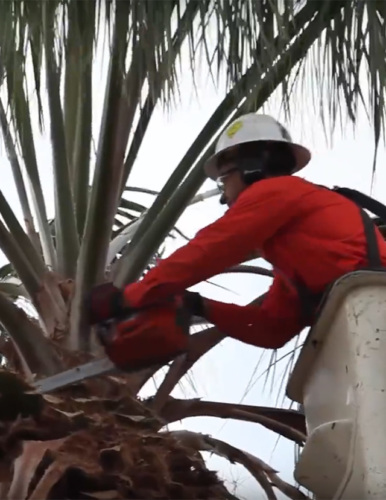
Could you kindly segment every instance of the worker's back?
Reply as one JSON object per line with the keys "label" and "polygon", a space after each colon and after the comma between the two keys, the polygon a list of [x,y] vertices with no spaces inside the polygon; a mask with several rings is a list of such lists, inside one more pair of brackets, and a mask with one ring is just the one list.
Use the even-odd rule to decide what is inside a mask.
{"label": "worker's back", "polygon": [[[265,181],[277,183],[281,188],[281,196],[291,198],[294,210],[287,224],[281,227],[263,246],[263,255],[275,266],[290,278],[300,277],[311,290],[317,291],[342,275],[359,268],[368,266],[365,234],[362,220],[358,206],[341,195],[323,187],[316,185],[298,177],[287,176]],[[386,243],[376,228],[378,243],[382,261],[386,267]],[[285,213],[282,218],[287,218]]]}

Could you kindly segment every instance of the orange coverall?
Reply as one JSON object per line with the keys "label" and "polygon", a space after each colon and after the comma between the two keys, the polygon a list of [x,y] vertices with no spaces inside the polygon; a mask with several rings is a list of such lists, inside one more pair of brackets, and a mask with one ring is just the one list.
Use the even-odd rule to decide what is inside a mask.
{"label": "orange coverall", "polygon": [[[280,348],[305,327],[310,326],[303,316],[299,296],[291,281],[299,278],[312,293],[321,292],[332,282],[348,272],[368,266],[364,230],[359,210],[353,202],[334,192],[297,177],[283,176],[263,180],[249,186],[221,218],[198,232],[194,239],[150,270],[141,281],[128,285],[124,291],[125,298],[132,307],[141,307],[164,299],[170,295],[181,293],[187,288],[220,273],[228,267],[246,261],[256,249],[274,268],[274,279],[263,302],[259,305],[242,306],[206,299],[207,309],[206,319],[216,325],[222,333],[246,343],[265,348]],[[386,244],[377,228],[376,231],[381,261],[386,266]]]}

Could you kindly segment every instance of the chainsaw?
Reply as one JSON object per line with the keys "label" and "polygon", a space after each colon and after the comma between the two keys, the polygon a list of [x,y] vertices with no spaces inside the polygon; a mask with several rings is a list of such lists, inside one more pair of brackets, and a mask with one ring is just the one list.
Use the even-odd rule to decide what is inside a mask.
{"label": "chainsaw", "polygon": [[191,316],[181,304],[174,302],[135,311],[122,320],[110,320],[98,325],[95,332],[100,343],[104,346],[107,356],[81,365],[51,376],[36,381],[32,384],[38,393],[45,393],[60,389],[75,383],[100,376],[116,373],[129,373],[160,364],[165,365],[180,355],[187,352],[189,339],[189,330],[191,325],[202,323],[202,319],[195,316]]}

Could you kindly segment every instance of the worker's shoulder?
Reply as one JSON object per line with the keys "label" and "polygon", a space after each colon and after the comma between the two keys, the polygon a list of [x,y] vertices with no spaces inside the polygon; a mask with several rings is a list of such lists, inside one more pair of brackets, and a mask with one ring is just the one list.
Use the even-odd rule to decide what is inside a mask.
{"label": "worker's shoulder", "polygon": [[275,195],[295,197],[302,194],[313,191],[319,188],[319,186],[299,177],[287,175],[287,176],[272,177],[255,183],[248,187],[242,194],[244,200],[248,199],[267,196],[269,198]]}

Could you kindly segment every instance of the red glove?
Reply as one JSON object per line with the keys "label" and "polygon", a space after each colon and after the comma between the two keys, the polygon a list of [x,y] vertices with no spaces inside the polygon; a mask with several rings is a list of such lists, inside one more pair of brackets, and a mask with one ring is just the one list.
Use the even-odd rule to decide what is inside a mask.
{"label": "red glove", "polygon": [[116,318],[121,318],[133,311],[124,303],[124,297],[122,291],[113,285],[114,284],[110,282],[97,286],[92,289],[85,301],[86,313],[88,316],[89,323],[92,325]]}

